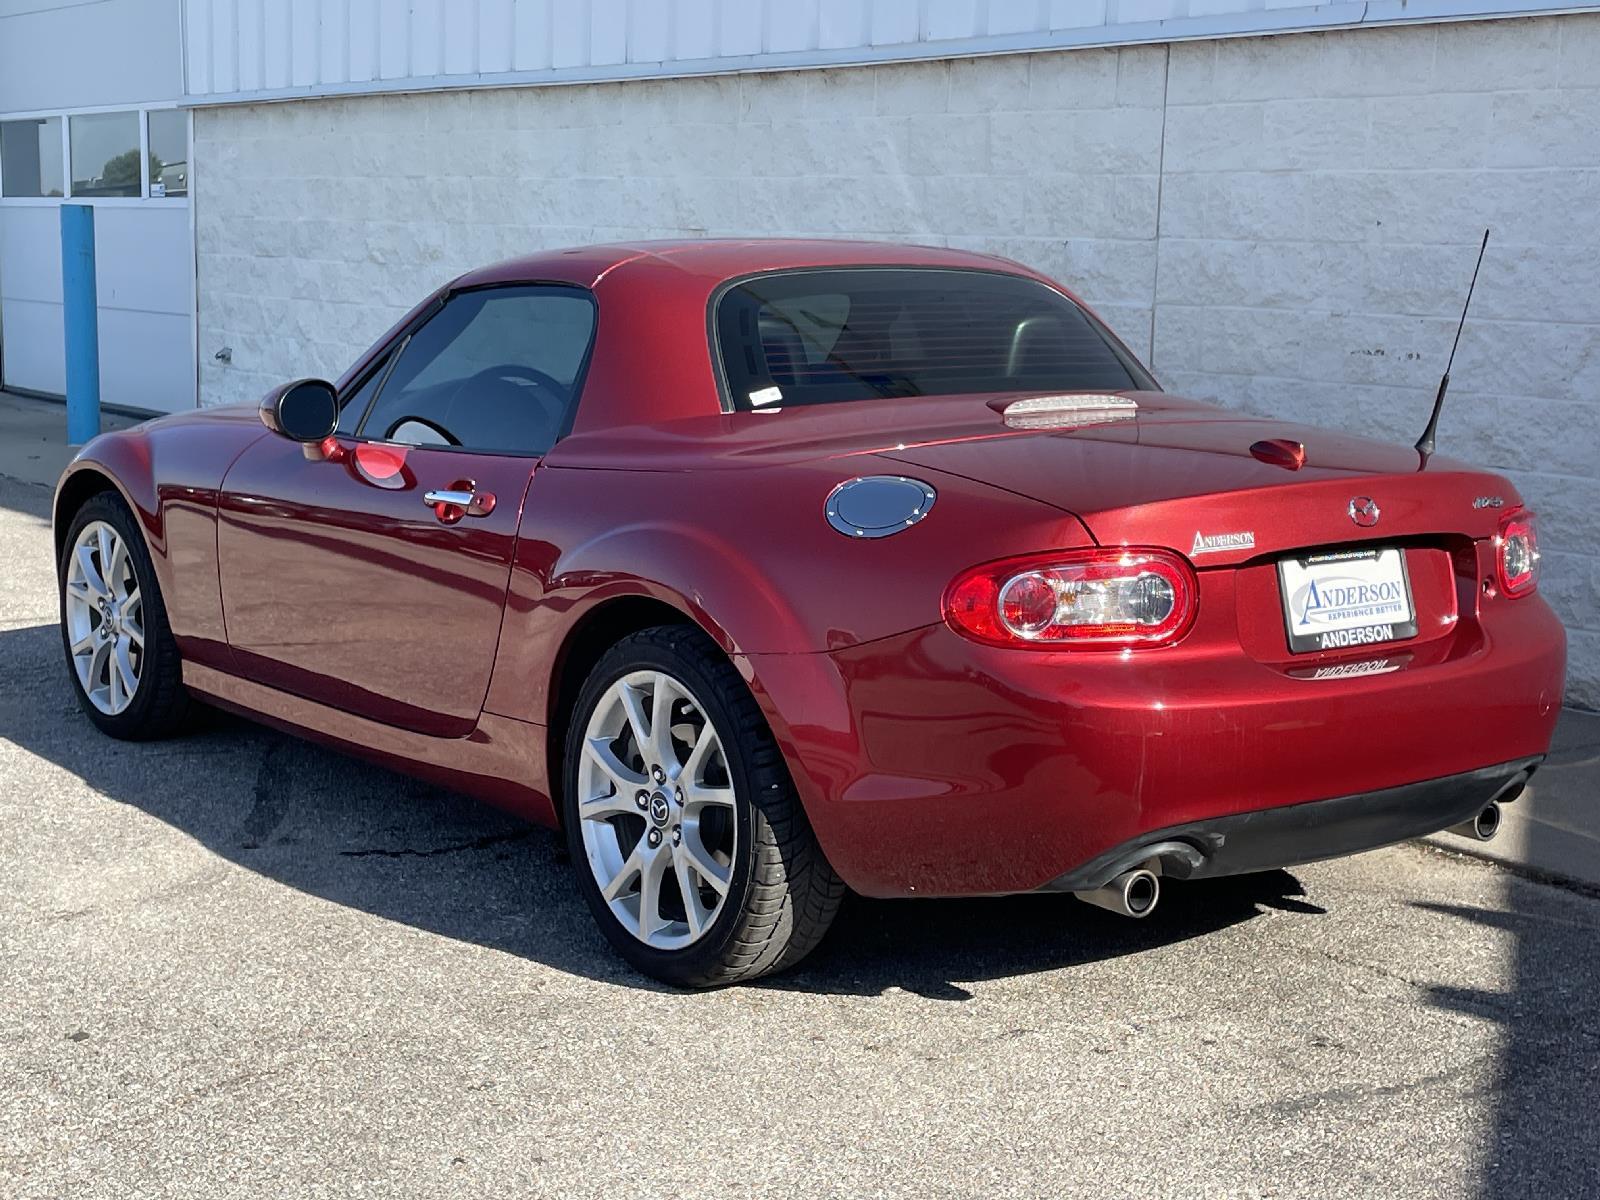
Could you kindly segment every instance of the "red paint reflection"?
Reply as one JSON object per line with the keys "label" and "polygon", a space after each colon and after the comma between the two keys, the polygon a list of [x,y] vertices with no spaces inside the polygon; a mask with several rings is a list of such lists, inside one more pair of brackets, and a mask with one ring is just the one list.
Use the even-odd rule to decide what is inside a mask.
{"label": "red paint reflection", "polygon": [[403,474],[407,452],[405,448],[385,446],[367,443],[359,443],[354,448],[352,459],[357,474],[366,481],[382,488],[397,489],[406,486]]}

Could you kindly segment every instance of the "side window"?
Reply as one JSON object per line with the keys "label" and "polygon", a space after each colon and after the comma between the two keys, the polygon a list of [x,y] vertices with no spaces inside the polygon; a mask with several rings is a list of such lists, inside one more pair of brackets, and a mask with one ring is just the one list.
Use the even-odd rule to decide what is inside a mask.
{"label": "side window", "polygon": [[453,298],[406,342],[360,431],[364,437],[423,445],[446,445],[507,453],[544,453],[554,444],[572,404],[595,328],[595,306],[590,294],[580,289],[556,286],[515,286],[467,292]]}

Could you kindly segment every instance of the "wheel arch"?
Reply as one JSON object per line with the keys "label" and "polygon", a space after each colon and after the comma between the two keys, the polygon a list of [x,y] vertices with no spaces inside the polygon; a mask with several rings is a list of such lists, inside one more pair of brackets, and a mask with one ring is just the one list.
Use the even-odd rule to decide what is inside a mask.
{"label": "wheel arch", "polygon": [[166,550],[162,516],[155,482],[154,450],[147,425],[103,434],[93,439],[71,460],[56,487],[52,510],[54,540],[58,553],[73,515],[93,496],[104,491],[114,491],[133,514],[152,556],[161,570]]}
{"label": "wheel arch", "polygon": [[547,768],[551,797],[559,823],[562,819],[563,761],[573,706],[586,679],[604,654],[622,639],[641,630],[664,625],[687,625],[703,631],[726,652],[723,639],[696,620],[688,611],[658,597],[642,593],[629,593],[608,597],[589,608],[570,626],[552,661],[547,697]]}
{"label": "wheel arch", "polygon": [[744,653],[727,631],[693,603],[670,593],[660,593],[652,589],[608,594],[572,622],[551,662],[544,712],[546,784],[558,827],[562,827],[563,761],[573,708],[584,683],[605,652],[628,635],[655,626],[680,625],[695,629],[707,637],[739,675],[776,740],[786,768],[800,795],[802,804],[809,810],[817,790],[797,756],[799,748],[788,723],[763,681],[762,661],[770,669],[774,660],[788,664],[807,663],[806,679],[832,675],[824,655],[757,655]]}
{"label": "wheel arch", "polygon": [[138,511],[113,473],[97,463],[87,462],[81,465],[74,464],[58,485],[52,509],[53,542],[56,561],[60,560],[69,526],[77,512],[96,495],[108,492],[114,494],[137,515]]}

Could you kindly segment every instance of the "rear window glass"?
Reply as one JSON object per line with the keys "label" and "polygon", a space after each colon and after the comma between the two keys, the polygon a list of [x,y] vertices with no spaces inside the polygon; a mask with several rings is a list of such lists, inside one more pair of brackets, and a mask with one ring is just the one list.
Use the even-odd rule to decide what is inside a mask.
{"label": "rear window glass", "polygon": [[1136,362],[1117,349],[1101,325],[1060,293],[1023,277],[979,271],[883,268],[784,272],[742,282],[722,292],[715,311],[715,328],[727,385],[737,409],[839,402],[880,397],[1040,391],[1153,389],[1156,385]]}

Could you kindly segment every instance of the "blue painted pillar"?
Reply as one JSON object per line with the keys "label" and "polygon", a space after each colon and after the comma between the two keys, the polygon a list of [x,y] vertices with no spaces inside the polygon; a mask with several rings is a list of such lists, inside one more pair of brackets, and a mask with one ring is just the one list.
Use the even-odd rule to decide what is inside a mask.
{"label": "blue painted pillar", "polygon": [[101,412],[95,248],[94,209],[88,205],[63,204],[60,209],[61,221],[67,415],[67,443],[80,446],[99,434],[101,427]]}

